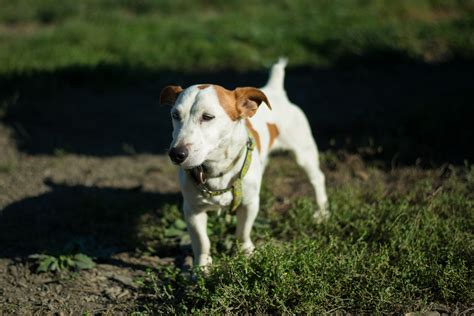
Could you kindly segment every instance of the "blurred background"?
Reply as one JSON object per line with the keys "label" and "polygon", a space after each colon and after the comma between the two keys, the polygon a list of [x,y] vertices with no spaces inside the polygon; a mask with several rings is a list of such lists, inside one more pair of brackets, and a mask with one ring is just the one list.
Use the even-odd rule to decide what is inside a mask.
{"label": "blurred background", "polygon": [[157,107],[157,97],[161,88],[168,84],[190,85],[199,82],[214,82],[230,88],[241,85],[261,86],[265,83],[268,68],[282,55],[290,58],[286,84],[291,99],[302,107],[310,118],[314,132],[322,149],[332,146],[352,150],[372,148],[379,157],[413,163],[418,159],[428,164],[446,161],[460,162],[472,156],[472,128],[474,24],[472,1],[448,0],[386,1],[382,0],[306,1],[162,1],[143,0],[35,1],[30,0],[2,1],[0,15],[0,117],[4,125],[12,129],[17,146],[23,152],[34,154],[50,154],[59,151],[90,155],[115,155],[130,152],[162,153],[167,146],[170,132],[167,111]]}
{"label": "blurred background", "polygon": [[[453,173],[453,166],[466,167],[473,161],[474,73],[474,0],[278,0],[271,1],[203,0],[62,0],[0,0],[0,271],[16,267],[0,280],[0,288],[9,288],[6,280],[24,280],[30,289],[47,281],[29,275],[31,264],[23,258],[34,253],[63,254],[75,250],[111,264],[122,274],[128,268],[133,273],[151,264],[144,259],[128,260],[130,254],[142,253],[181,256],[179,245],[168,246],[164,228],[179,217],[180,197],[176,181],[176,170],[164,155],[171,139],[169,109],[158,106],[159,92],[170,83],[185,86],[198,83],[216,83],[230,89],[243,85],[260,87],[266,83],[269,68],[281,55],[289,58],[285,84],[290,98],[306,112],[320,149],[331,195],[344,184],[359,185],[369,192],[380,184],[369,185],[374,178],[388,182],[386,189],[404,193],[423,175]],[[261,196],[310,195],[305,178],[286,162],[277,159],[272,174],[287,177]],[[13,301],[41,296],[19,291],[8,293]],[[280,212],[288,209],[288,200],[267,200]],[[111,285],[103,280],[85,279],[98,287]],[[397,167],[419,168],[393,174]],[[377,167],[376,171],[365,166],[367,162]]]}

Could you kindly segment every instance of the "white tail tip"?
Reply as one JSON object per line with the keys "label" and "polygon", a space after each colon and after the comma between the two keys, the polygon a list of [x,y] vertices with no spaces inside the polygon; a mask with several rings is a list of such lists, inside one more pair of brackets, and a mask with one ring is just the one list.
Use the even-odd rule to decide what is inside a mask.
{"label": "white tail tip", "polygon": [[288,59],[285,57],[280,57],[277,63],[272,66],[269,79],[266,86],[284,90],[283,84],[284,85],[285,66],[287,65]]}
{"label": "white tail tip", "polygon": [[275,64],[282,67],[286,67],[286,66],[288,62],[288,58],[286,57],[280,57],[278,60],[277,64]]}

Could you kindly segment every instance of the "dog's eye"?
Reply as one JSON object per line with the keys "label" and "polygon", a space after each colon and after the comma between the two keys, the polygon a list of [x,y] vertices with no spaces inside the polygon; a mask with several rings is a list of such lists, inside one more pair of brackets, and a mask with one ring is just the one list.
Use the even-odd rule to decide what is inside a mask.
{"label": "dog's eye", "polygon": [[178,120],[178,121],[182,119],[181,118],[178,112],[173,112],[171,115],[173,119]]}
{"label": "dog's eye", "polygon": [[202,120],[205,121],[209,121],[215,118],[213,115],[207,114],[206,113],[202,115]]}

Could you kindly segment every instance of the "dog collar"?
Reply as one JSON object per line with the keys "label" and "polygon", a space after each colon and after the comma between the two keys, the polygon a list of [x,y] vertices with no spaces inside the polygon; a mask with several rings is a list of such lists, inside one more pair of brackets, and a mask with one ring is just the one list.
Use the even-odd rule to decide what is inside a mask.
{"label": "dog collar", "polygon": [[250,135],[246,147],[246,156],[244,162],[237,178],[233,181],[229,187],[225,189],[215,190],[210,189],[206,184],[207,178],[202,165],[191,169],[186,170],[187,172],[194,181],[200,190],[203,195],[208,197],[217,196],[223,194],[227,192],[232,192],[233,198],[230,207],[230,211],[235,211],[242,201],[242,181],[248,170],[250,166],[252,159],[252,153],[256,144],[253,139]]}
{"label": "dog collar", "polygon": [[247,144],[242,147],[235,159],[232,162],[224,171],[219,172],[219,174],[215,176],[209,176],[207,173],[208,170],[204,164],[200,165],[189,170],[190,175],[194,178],[194,181],[198,184],[204,184],[206,183],[208,179],[221,177],[226,173],[232,170],[237,163],[247,147]]}

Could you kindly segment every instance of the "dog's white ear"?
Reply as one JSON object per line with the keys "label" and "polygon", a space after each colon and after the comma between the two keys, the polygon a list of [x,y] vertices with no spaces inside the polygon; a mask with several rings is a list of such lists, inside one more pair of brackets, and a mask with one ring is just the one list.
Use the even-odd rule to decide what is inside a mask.
{"label": "dog's white ear", "polygon": [[163,88],[160,94],[160,105],[166,105],[173,106],[175,103],[178,96],[183,90],[181,86],[168,86],[164,88]]}
{"label": "dog's white ear", "polygon": [[260,90],[256,88],[250,87],[242,87],[234,89],[234,93],[236,100],[236,107],[240,117],[244,118],[247,117],[252,117],[256,112],[261,103],[263,102],[267,105],[270,110],[271,106],[265,94]]}

